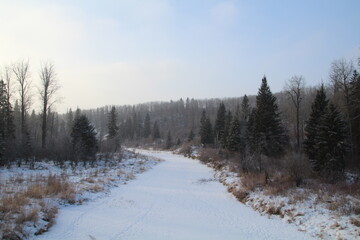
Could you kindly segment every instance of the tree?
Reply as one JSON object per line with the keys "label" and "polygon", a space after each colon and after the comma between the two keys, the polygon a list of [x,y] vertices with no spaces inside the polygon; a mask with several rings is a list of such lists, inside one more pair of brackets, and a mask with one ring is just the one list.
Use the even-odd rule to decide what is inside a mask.
{"label": "tree", "polygon": [[118,149],[120,145],[119,127],[117,125],[117,115],[115,107],[113,106],[111,109],[111,110],[108,115],[108,122],[107,126],[108,128],[108,132],[106,144],[107,144],[106,149],[107,151],[116,152]]}
{"label": "tree", "polygon": [[28,109],[29,109],[31,101],[31,95],[30,91],[31,83],[29,77],[30,77],[29,68],[29,63],[24,61],[18,63],[13,66],[13,73],[15,74],[16,80],[19,86],[18,92],[19,92],[20,101],[21,123],[21,129],[22,133],[25,133],[26,129],[26,114]]}
{"label": "tree", "polygon": [[301,103],[304,97],[304,91],[303,93],[304,83],[304,78],[301,76],[294,76],[289,80],[287,81],[285,87],[285,91],[295,108],[296,116],[296,129],[295,133],[296,137],[296,142],[297,150],[301,149],[300,148],[300,113]]}
{"label": "tree", "polygon": [[275,157],[279,156],[283,154],[285,150],[285,146],[287,145],[287,136],[284,128],[281,122],[280,115],[276,101],[276,97],[272,94],[269,87],[267,83],[266,77],[264,77],[260,88],[256,97],[256,107],[254,111],[253,121],[251,129],[252,132],[251,135],[253,139],[252,143],[256,145],[251,148],[256,149],[262,154],[269,157]]}
{"label": "tree", "polygon": [[222,138],[222,137],[224,133],[226,121],[226,109],[224,104],[222,103],[221,102],[217,112],[217,117],[215,122],[214,131],[216,142],[218,144]]}
{"label": "tree", "polygon": [[249,118],[251,110],[250,108],[249,101],[249,100],[246,94],[245,94],[242,101],[241,106],[241,120],[247,122]]}
{"label": "tree", "polygon": [[79,160],[83,159],[84,166],[88,159],[95,160],[95,155],[97,151],[97,145],[96,132],[94,127],[89,121],[86,115],[81,115],[75,119],[71,134],[72,142],[71,140],[73,152],[73,161],[77,164]]}
{"label": "tree", "polygon": [[161,137],[160,134],[159,127],[157,121],[155,121],[153,126],[153,130],[152,135],[153,133],[153,139],[156,140],[160,138]]}
{"label": "tree", "polygon": [[325,90],[322,84],[319,90],[318,90],[314,101],[311,107],[311,112],[308,121],[306,122],[305,133],[306,138],[303,144],[304,146],[304,150],[310,161],[314,167],[315,170],[321,170],[316,167],[316,163],[314,163],[316,156],[317,149],[315,147],[317,139],[320,129],[321,120],[325,113],[328,105],[328,101],[326,95]]}
{"label": "tree", "polygon": [[360,155],[360,76],[356,70],[354,70],[354,72],[350,82],[349,91],[350,91],[349,100],[349,115],[351,123],[352,133],[352,147],[354,151],[354,157],[359,167],[360,161],[359,157]]}
{"label": "tree", "polygon": [[108,116],[108,125],[107,123],[108,131],[108,138],[111,139],[115,137],[117,135],[119,128],[117,125],[117,115],[116,111],[115,106],[113,106]]}
{"label": "tree", "polygon": [[[30,106],[31,100],[31,83],[29,77],[30,77],[29,68],[29,62],[22,61],[14,65],[12,69],[19,87],[18,91],[20,99],[20,114],[21,127],[20,129],[21,135],[22,153],[25,158],[26,162],[27,162],[32,149],[31,144],[30,133],[29,135],[27,127],[26,118],[27,112]],[[17,164],[20,165],[21,161]]]}
{"label": "tree", "polygon": [[[350,102],[350,82],[353,74],[354,68],[353,63],[344,59],[340,59],[332,62],[329,76],[332,83],[333,83],[334,93],[334,100],[337,105],[344,113],[345,118],[347,122],[349,137],[350,140],[353,140],[352,123],[350,116],[350,107],[351,109]],[[354,160],[354,150],[351,146],[351,156]]]}
{"label": "tree", "polygon": [[58,84],[54,67],[55,66],[51,63],[46,63],[41,67],[40,74],[41,86],[40,93],[40,97],[42,104],[42,148],[44,149],[46,148],[47,138],[47,133],[48,129],[47,124],[47,114],[52,106],[56,101],[57,100],[55,95],[58,91],[60,87]]}
{"label": "tree", "polygon": [[144,121],[144,137],[147,138],[150,136],[151,132],[151,122],[149,113],[147,113]]}
{"label": "tree", "polygon": [[170,130],[169,130],[167,134],[166,142],[165,145],[165,149],[169,149],[171,148],[173,144],[172,142],[172,138]]}
{"label": "tree", "polygon": [[327,109],[320,122],[319,130],[318,134],[315,139],[316,140],[315,147],[316,151],[315,156],[313,163],[313,168],[317,171],[319,171],[326,174],[327,177],[334,181],[337,176],[342,173],[345,167],[345,157],[347,148],[346,139],[346,123],[343,121],[339,112],[336,108],[334,104],[331,103]]}
{"label": "tree", "polygon": [[188,142],[189,142],[193,141],[194,137],[195,137],[193,129],[191,129],[189,134],[188,137]]}
{"label": "tree", "polygon": [[239,116],[239,111],[237,111],[232,121],[229,132],[228,136],[227,145],[227,149],[231,151],[238,151],[240,150],[241,140],[241,126]]}
{"label": "tree", "polygon": [[211,144],[214,142],[212,126],[210,119],[207,117],[206,112],[207,111],[203,110],[202,115],[200,122],[200,133],[201,143],[204,144]]}
{"label": "tree", "polygon": [[13,146],[12,141],[15,137],[15,133],[14,132],[15,130],[13,120],[11,105],[9,101],[7,89],[5,82],[1,79],[0,80],[0,165],[4,165],[6,162],[6,158],[9,157],[10,150]]}
{"label": "tree", "polygon": [[225,127],[224,132],[222,136],[221,142],[222,146],[226,149],[228,149],[228,138],[231,125],[232,121],[232,114],[230,110],[228,110],[226,116]]}

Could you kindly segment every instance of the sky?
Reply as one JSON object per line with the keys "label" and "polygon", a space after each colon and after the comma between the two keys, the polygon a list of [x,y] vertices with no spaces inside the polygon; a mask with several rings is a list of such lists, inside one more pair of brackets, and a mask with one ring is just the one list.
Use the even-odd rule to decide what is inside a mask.
{"label": "sky", "polygon": [[133,104],[154,101],[165,101],[189,98],[222,98],[256,94],[264,74],[273,92],[281,91],[286,81],[295,75],[303,75],[308,86],[314,86],[327,81],[331,63],[337,59],[355,60],[360,57],[360,0],[295,0],[291,1],[281,0],[246,1],[226,0],[88,0],[68,1],[36,0],[30,1],[0,0],[0,72],[7,66],[23,60],[29,60],[33,90],[33,103],[38,101],[39,72],[41,63],[52,62],[55,66],[57,79],[61,87],[59,94],[62,100],[57,105],[57,111],[64,112],[70,108],[80,108],[85,109],[111,105]]}

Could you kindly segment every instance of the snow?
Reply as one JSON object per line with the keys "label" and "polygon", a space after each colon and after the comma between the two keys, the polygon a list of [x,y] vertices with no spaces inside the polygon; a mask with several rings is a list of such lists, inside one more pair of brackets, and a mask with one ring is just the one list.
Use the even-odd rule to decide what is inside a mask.
{"label": "snow", "polygon": [[116,188],[112,188],[107,196],[90,201],[80,206],[68,206],[60,209],[55,225],[47,232],[34,239],[79,239],[108,239],[112,240],[121,239],[208,239],[312,239],[308,234],[296,230],[296,226],[288,224],[278,219],[270,219],[261,215],[247,206],[240,203],[229,193],[223,185],[214,179],[214,171],[196,160],[190,159],[167,152],[158,152],[141,150],[140,153],[166,160],[152,169],[138,176],[136,180]]}
{"label": "snow", "polygon": [[[116,154],[112,157],[96,161],[94,166],[85,166],[81,163],[75,167],[70,167],[70,162],[65,162],[64,169],[57,166],[51,161],[34,162],[34,169],[29,169],[29,165],[23,164],[20,168],[14,165],[9,168],[4,167],[0,169],[0,207],[4,210],[4,199],[11,197],[18,196],[17,199],[23,199],[22,203],[18,200],[13,203],[19,203],[9,207],[0,214],[0,239],[7,235],[16,236],[21,239],[33,238],[33,235],[47,230],[52,224],[52,219],[58,208],[65,209],[73,204],[79,205],[106,197],[109,193],[111,189],[126,184],[130,181],[135,179],[137,174],[142,173],[150,168],[160,162],[159,159],[151,158],[127,151],[123,151],[121,159],[119,154]],[[46,190],[37,196],[27,194],[28,189],[34,187],[38,190],[40,185],[43,189],[48,189],[47,186],[49,177],[68,184],[70,188],[61,192],[53,194],[47,194]],[[38,218],[34,218],[27,220],[20,220],[33,210],[36,210]]]}

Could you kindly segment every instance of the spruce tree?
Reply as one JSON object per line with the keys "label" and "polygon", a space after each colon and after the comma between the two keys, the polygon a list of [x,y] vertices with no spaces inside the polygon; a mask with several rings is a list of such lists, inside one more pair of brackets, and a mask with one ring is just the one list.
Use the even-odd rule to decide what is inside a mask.
{"label": "spruce tree", "polygon": [[359,167],[360,165],[360,76],[356,70],[355,70],[351,79],[350,84],[350,88],[349,90],[350,94],[349,103],[350,107],[349,112],[351,124],[352,132],[352,144],[354,151],[354,158],[358,161],[356,161]]}
{"label": "spruce tree", "polygon": [[249,100],[246,94],[245,94],[242,101],[241,106],[241,121],[248,121],[250,114],[251,108],[250,110]]}
{"label": "spruce tree", "polygon": [[6,148],[5,144],[7,136],[6,135],[6,117],[7,99],[7,95],[5,83],[4,84],[3,80],[0,80],[0,165],[4,165],[5,163],[5,154]]}
{"label": "spruce tree", "polygon": [[108,117],[108,125],[107,123],[108,131],[108,138],[110,139],[114,138],[117,135],[119,128],[117,125],[117,115],[115,107],[113,106],[111,109],[111,110]]}
{"label": "spruce tree", "polygon": [[171,148],[173,144],[172,142],[172,138],[170,130],[169,130],[167,134],[167,136],[165,144],[165,149],[169,149]]}
{"label": "spruce tree", "polygon": [[221,102],[217,112],[217,117],[215,122],[214,131],[216,141],[217,145],[221,140],[223,136],[225,130],[226,118],[226,109],[224,104],[222,103]]}
{"label": "spruce tree", "polygon": [[221,139],[221,144],[223,148],[228,149],[228,138],[231,125],[232,121],[232,114],[230,110],[228,110],[226,116],[225,127],[224,132]]}
{"label": "spruce tree", "polygon": [[0,165],[4,165],[7,159],[12,154],[11,152],[14,147],[15,131],[14,119],[13,118],[11,104],[10,104],[7,90],[6,85],[3,80],[0,80]]}
{"label": "spruce tree", "polygon": [[306,139],[303,144],[304,146],[304,151],[310,160],[315,170],[320,170],[315,160],[317,151],[315,147],[316,143],[316,139],[318,135],[320,130],[321,120],[327,110],[328,102],[326,95],[325,90],[322,84],[319,90],[318,90],[314,101],[311,107],[311,111],[309,119],[306,123],[305,132]]}
{"label": "spruce tree", "polygon": [[345,165],[345,157],[347,148],[346,139],[346,124],[341,117],[340,112],[336,109],[335,105],[331,103],[327,109],[320,122],[318,134],[315,137],[315,158],[313,162],[313,166],[315,170],[320,171],[324,173],[334,181],[334,173],[340,173],[344,171]]}
{"label": "spruce tree", "polygon": [[74,158],[77,164],[77,162],[82,159],[85,163],[89,159],[94,160],[98,148],[95,129],[86,116],[87,115],[81,115],[75,119],[74,122],[71,135],[72,141],[71,140],[73,150]]}
{"label": "spruce tree", "polygon": [[153,127],[152,136],[154,140],[159,139],[161,137],[160,134],[159,127],[157,121],[155,121]]}
{"label": "spruce tree", "polygon": [[194,134],[193,129],[191,129],[189,134],[188,137],[188,142],[191,142],[194,138],[195,137]]}
{"label": "spruce tree", "polygon": [[212,125],[210,119],[207,117],[206,112],[207,111],[203,110],[201,119],[200,120],[200,139],[202,144],[212,144],[214,141]]}
{"label": "spruce tree", "polygon": [[150,136],[151,132],[151,124],[150,117],[149,113],[147,113],[144,121],[144,137],[147,138]]}
{"label": "spruce tree", "polygon": [[228,136],[227,145],[227,149],[231,151],[238,151],[240,150],[241,142],[241,126],[239,118],[239,113],[238,110],[234,117],[231,124]]}
{"label": "spruce tree", "polygon": [[276,101],[276,97],[272,93],[267,83],[266,77],[264,77],[256,99],[256,107],[254,111],[253,120],[251,131],[254,131],[250,134],[252,137],[252,143],[256,145],[251,148],[256,149],[262,154],[269,157],[276,157],[281,155],[284,153],[287,142],[287,136],[284,128],[281,122],[280,115]]}

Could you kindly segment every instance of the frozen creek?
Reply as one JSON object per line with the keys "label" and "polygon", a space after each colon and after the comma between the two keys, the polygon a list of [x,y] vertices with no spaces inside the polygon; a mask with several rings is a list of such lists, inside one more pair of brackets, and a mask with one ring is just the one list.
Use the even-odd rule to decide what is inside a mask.
{"label": "frozen creek", "polygon": [[34,239],[47,239],[60,240],[67,239],[88,240],[153,239],[159,240],[186,239],[228,239],[312,239],[308,234],[298,231],[296,226],[285,223],[278,219],[269,219],[265,216],[261,216],[250,208],[240,203],[229,193],[223,185],[213,179],[213,170],[195,160],[165,152],[140,151],[145,155],[153,156],[166,160],[153,168],[138,176],[136,180],[112,189],[109,195],[103,198],[92,201],[80,206],[70,206],[61,208],[57,217],[55,225],[48,232]]}

